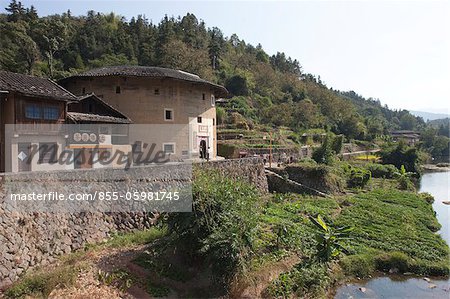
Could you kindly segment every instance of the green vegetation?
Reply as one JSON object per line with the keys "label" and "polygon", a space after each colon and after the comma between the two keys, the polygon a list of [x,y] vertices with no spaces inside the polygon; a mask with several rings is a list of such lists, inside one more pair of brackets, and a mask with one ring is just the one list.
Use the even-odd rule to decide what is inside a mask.
{"label": "green vegetation", "polygon": [[199,172],[195,175],[196,180],[193,186],[194,205],[192,213],[173,213],[169,215],[168,224],[170,230],[174,235],[176,245],[182,247],[184,252],[191,257],[200,256],[210,265],[213,273],[219,281],[225,285],[229,284],[233,279],[245,269],[245,264],[252,252],[253,244],[256,234],[256,226],[259,212],[258,191],[249,184],[225,178],[212,171]]}
{"label": "green vegetation", "polygon": [[393,129],[421,129],[426,126],[422,119],[414,117],[406,110],[394,111],[382,106],[379,100],[364,98],[354,92],[340,92],[326,86],[319,76],[305,72],[298,61],[279,52],[273,55],[266,53],[260,44],[256,45],[249,44],[234,34],[227,38],[218,27],[208,28],[204,22],[191,13],[178,17],[161,16],[159,23],[153,23],[145,18],[145,12],[128,20],[113,13],[105,14],[89,11],[85,16],[73,16],[69,9],[66,13],[40,17],[34,7],[24,7],[20,1],[12,0],[6,9],[6,13],[0,15],[0,69],[57,79],[98,67],[116,65],[147,65],[174,68],[197,74],[203,78],[226,86],[233,97],[218,114],[218,124],[229,125],[247,130],[258,124],[270,128],[274,126],[286,126],[297,134],[313,128],[344,135],[346,139],[362,139],[371,141],[386,135]]}
{"label": "green vegetation", "polygon": [[420,173],[419,163],[421,162],[420,156],[417,148],[408,146],[404,142],[400,142],[396,144],[387,144],[380,153],[381,159],[384,164],[391,164],[400,169],[402,166],[405,167],[406,171],[418,174]]}
{"label": "green vegetation", "polygon": [[11,298],[23,298],[27,296],[33,296],[47,298],[52,291],[57,287],[65,287],[72,286],[76,279],[78,273],[81,269],[72,265],[65,265],[51,271],[48,271],[48,269],[42,268],[26,275],[17,283],[16,283],[5,292],[6,297]]}
{"label": "green vegetation", "polygon": [[[34,296],[38,298],[47,298],[54,289],[72,286],[75,282],[79,273],[85,271],[88,266],[85,262],[86,258],[89,254],[103,249],[114,248],[122,248],[129,246],[146,244],[158,238],[162,237],[165,233],[165,229],[152,228],[151,229],[116,235],[106,242],[88,246],[83,250],[61,257],[57,265],[53,265],[50,267],[39,267],[28,272],[17,282],[12,285],[5,293],[6,298],[24,298],[28,296]],[[113,273],[108,273],[102,271],[98,273],[98,280],[102,283],[116,286],[122,290],[128,289],[131,285],[132,279],[129,274],[123,271],[117,271]]]}
{"label": "green vegetation", "polygon": [[371,173],[370,171],[363,168],[352,167],[350,171],[349,178],[347,182],[348,187],[353,188],[362,188],[366,186],[371,178]]}
{"label": "green vegetation", "polygon": [[320,230],[316,235],[318,255],[318,258],[324,261],[330,261],[330,260],[338,257],[341,252],[347,252],[341,241],[349,239],[349,235],[353,228],[349,227],[340,227],[334,228],[326,224],[320,215],[316,217],[318,218],[310,217],[311,222]]}
{"label": "green vegetation", "polygon": [[[110,241],[73,254],[61,261],[61,266],[54,270],[30,273],[8,290],[7,297],[22,297],[29,294],[48,295],[56,286],[71,285],[81,267],[74,261],[82,260],[86,253],[98,249],[118,248],[136,244],[154,243],[134,259],[134,263],[160,278],[158,282],[141,280],[122,270],[109,273],[99,273],[99,282],[124,290],[135,283],[143,287],[153,296],[167,296],[173,287],[173,283],[167,285],[163,282],[168,280],[181,284],[186,283],[212,273],[214,278],[206,288],[185,290],[181,294],[196,296],[200,294],[216,296],[235,291],[235,286],[249,277],[258,277],[255,273],[270,271],[278,263],[295,258],[289,269],[281,273],[272,281],[264,282],[265,295],[273,297],[323,297],[332,286],[346,277],[367,277],[377,271],[448,276],[450,271],[448,246],[436,232],[440,228],[431,205],[433,201],[432,195],[366,185],[352,189],[353,195],[341,195],[328,198],[291,194],[275,194],[262,197],[255,188],[246,183],[221,176],[216,171],[197,171],[193,187],[194,201],[194,212],[169,214],[166,221],[167,229],[156,229],[117,236]],[[392,175],[392,166],[365,164],[357,166],[342,162],[336,163],[334,167],[310,163],[312,167],[326,167],[330,171],[348,176],[353,171],[369,172],[365,167],[379,171],[377,180],[397,184],[396,180],[384,178]]]}
{"label": "green vegetation", "polygon": [[398,170],[395,166],[390,164],[385,164],[369,163],[365,165],[365,168],[369,171],[370,171],[372,177],[377,178],[382,178],[391,179],[395,177]]}

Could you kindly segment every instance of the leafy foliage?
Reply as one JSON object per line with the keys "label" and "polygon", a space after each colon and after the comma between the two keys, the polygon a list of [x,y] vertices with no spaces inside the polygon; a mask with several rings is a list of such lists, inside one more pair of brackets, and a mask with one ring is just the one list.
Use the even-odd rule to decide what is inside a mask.
{"label": "leafy foliage", "polygon": [[200,171],[196,173],[196,178],[193,187],[194,204],[192,213],[173,213],[169,215],[168,224],[170,229],[175,235],[177,242],[183,246],[189,255],[206,258],[207,263],[211,264],[213,272],[221,283],[227,284],[246,267],[246,262],[251,255],[256,232],[258,213],[257,205],[258,193],[254,187],[246,183],[225,178],[215,172],[209,171],[204,172]]}
{"label": "leafy foliage", "polygon": [[400,169],[403,165],[407,172],[420,173],[419,165],[420,159],[419,154],[417,148],[408,146],[402,142],[397,143],[399,144],[394,144],[386,146],[380,153],[381,159],[384,164],[391,164]]}
{"label": "leafy foliage", "polygon": [[[297,131],[314,128],[320,128],[336,134],[342,134],[349,139],[374,139],[388,134],[390,130],[405,128],[418,129],[424,127],[424,122],[405,111],[393,111],[381,105],[379,100],[366,99],[353,92],[340,92],[327,87],[320,77],[304,72],[299,61],[279,52],[271,56],[265,52],[261,45],[254,46],[241,39],[235,34],[227,38],[218,27],[209,28],[191,12],[177,18],[165,16],[157,23],[152,23],[141,14],[128,20],[114,13],[104,14],[92,11],[83,16],[73,16],[70,10],[62,14],[40,17],[34,7],[26,8],[19,2],[12,0],[5,13],[0,15],[0,69],[57,79],[95,67],[118,65],[147,65],[174,68],[197,74],[201,77],[226,86],[234,97],[225,107],[228,116],[236,112],[245,117],[247,126],[242,121],[237,124],[242,128],[252,129],[248,122],[268,125],[285,126]],[[221,117],[221,124],[235,124],[231,117]]]}
{"label": "leafy foliage", "polygon": [[349,234],[353,229],[350,227],[340,227],[334,228],[326,224],[320,215],[318,215],[317,218],[309,217],[310,221],[320,230],[316,235],[318,254],[319,259],[324,261],[328,261],[332,259],[337,257],[342,251],[346,251],[345,247],[342,244],[343,241],[349,239]]}
{"label": "leafy foliage", "polygon": [[352,167],[350,171],[349,178],[347,182],[348,186],[351,188],[361,188],[365,187],[371,178],[371,173],[370,171],[363,168],[353,167]]}

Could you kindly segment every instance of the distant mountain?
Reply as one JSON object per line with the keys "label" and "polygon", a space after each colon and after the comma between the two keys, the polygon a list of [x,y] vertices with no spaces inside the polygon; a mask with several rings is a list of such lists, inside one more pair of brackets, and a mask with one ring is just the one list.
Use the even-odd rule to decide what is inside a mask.
{"label": "distant mountain", "polygon": [[440,113],[434,113],[421,111],[417,111],[409,110],[410,113],[416,116],[421,117],[425,120],[423,121],[429,121],[433,120],[446,118],[450,117],[450,114]]}
{"label": "distant mountain", "polygon": [[446,125],[448,126],[450,122],[450,118],[447,117],[447,118],[433,120],[429,121],[429,125],[430,124],[437,127],[441,125]]}

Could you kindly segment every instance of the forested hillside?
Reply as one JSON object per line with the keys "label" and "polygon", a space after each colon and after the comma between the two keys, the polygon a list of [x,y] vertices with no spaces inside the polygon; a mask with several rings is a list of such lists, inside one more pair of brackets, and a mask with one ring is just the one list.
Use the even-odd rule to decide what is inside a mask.
{"label": "forested hillside", "polygon": [[40,16],[34,7],[26,7],[13,0],[0,17],[0,69],[57,79],[92,68],[111,65],[145,65],[160,66],[184,70],[226,86],[233,97],[228,104],[228,116],[223,109],[218,111],[221,123],[241,123],[250,128],[255,124],[286,126],[297,132],[318,128],[344,135],[351,139],[362,139],[371,140],[394,129],[419,129],[424,126],[423,120],[415,117],[406,111],[394,111],[382,106],[378,100],[365,99],[354,92],[340,92],[328,87],[317,77],[303,70],[298,60],[288,57],[282,52],[270,55],[264,51],[261,45],[250,45],[236,35],[226,37],[219,28],[208,28],[204,22],[192,14],[177,18],[164,16],[158,24],[152,24],[142,14],[129,20],[113,13],[104,15],[90,10],[85,16],[73,16],[70,10],[61,15]]}

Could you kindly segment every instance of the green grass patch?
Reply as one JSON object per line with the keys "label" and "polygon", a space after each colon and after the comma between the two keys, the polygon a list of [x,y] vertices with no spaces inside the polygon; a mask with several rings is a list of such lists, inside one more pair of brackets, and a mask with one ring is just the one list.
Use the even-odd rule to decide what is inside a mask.
{"label": "green grass patch", "polygon": [[[67,255],[60,256],[60,262],[57,266],[47,267],[41,267],[30,271],[26,274],[9,288],[5,291],[5,296],[9,298],[24,298],[28,296],[41,297],[46,298],[55,288],[72,286],[76,280],[78,273],[86,268],[86,257],[87,253],[107,248],[124,248],[135,245],[147,244],[164,236],[167,232],[166,228],[159,228],[155,227],[146,230],[117,234],[109,240],[103,243],[88,245],[83,249]],[[99,275],[99,279],[104,276],[105,281],[114,278],[114,283],[120,287],[129,279],[114,273],[104,273],[104,275]]]}
{"label": "green grass patch", "polygon": [[5,295],[8,298],[24,298],[28,296],[31,296],[39,298],[47,298],[52,291],[57,287],[69,287],[73,285],[75,281],[80,268],[73,265],[64,265],[50,271],[46,268],[42,268],[24,276],[21,280],[13,284],[10,288],[6,290]]}

